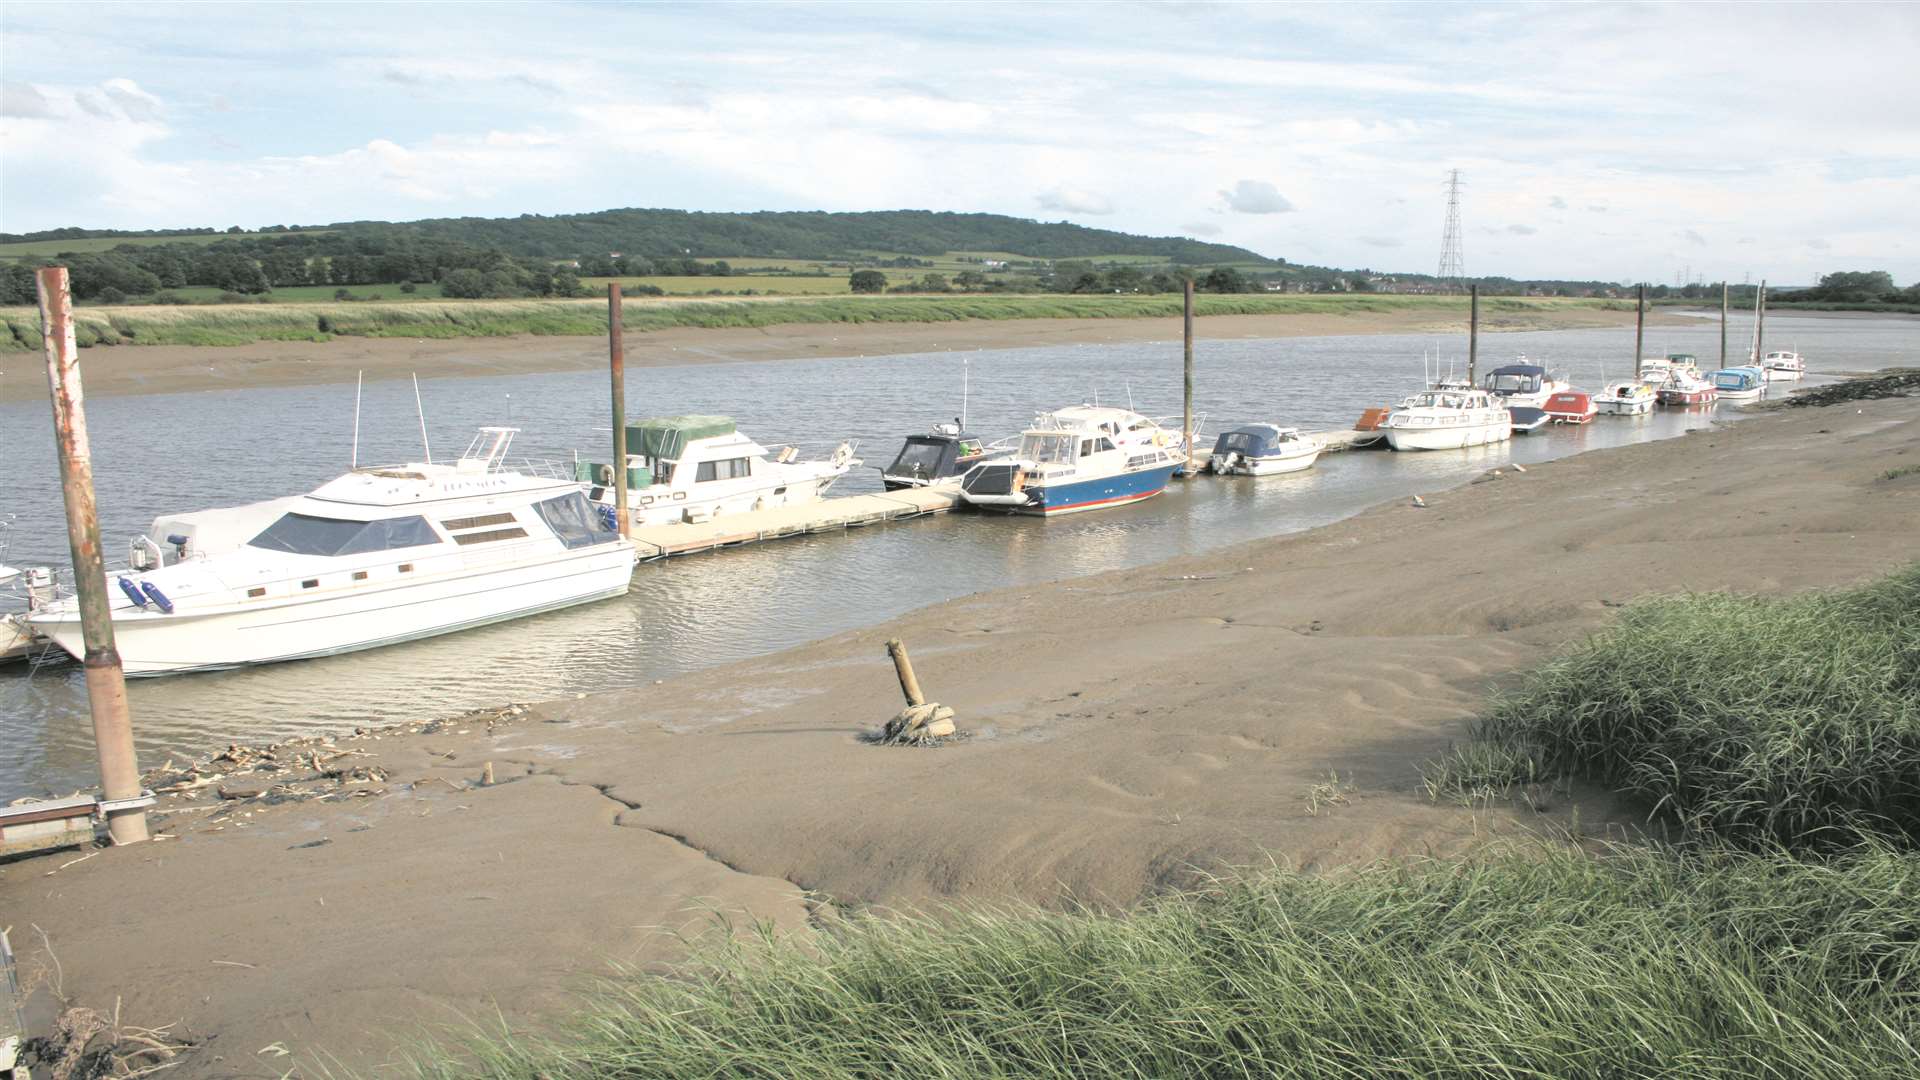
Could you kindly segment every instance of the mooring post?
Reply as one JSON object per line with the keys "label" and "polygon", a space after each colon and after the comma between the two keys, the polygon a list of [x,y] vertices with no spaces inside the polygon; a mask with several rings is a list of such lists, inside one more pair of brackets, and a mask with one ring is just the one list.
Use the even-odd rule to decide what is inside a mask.
{"label": "mooring post", "polygon": [[926,701],[918,683],[905,646],[899,639],[889,639],[885,645],[894,664],[899,682],[908,706],[912,707],[924,705]]}
{"label": "mooring post", "polygon": [[1637,287],[1636,306],[1636,328],[1634,374],[1636,383],[1640,380],[1643,365],[1644,325],[1646,306],[1645,292],[1647,287],[1642,283]]}
{"label": "mooring post", "polygon": [[1184,381],[1183,408],[1183,435],[1186,459],[1181,471],[1184,476],[1193,476],[1194,443],[1193,416],[1194,368],[1194,284],[1190,277],[1184,282],[1183,327],[1183,359]]}
{"label": "mooring post", "polygon": [[[55,266],[35,270],[68,531],[85,646],[83,664],[102,783],[103,800],[136,800],[142,795],[121,662],[115,645],[108,590],[100,542],[67,267]],[[107,812],[108,836],[116,846],[148,840],[145,810],[139,808]]]}
{"label": "mooring post", "polygon": [[1726,367],[1726,282],[1722,281],[1720,285],[1720,367]]}
{"label": "mooring post", "polygon": [[630,537],[631,529],[628,507],[628,476],[625,413],[623,321],[623,302],[621,286],[617,281],[608,284],[610,375],[613,434],[613,480],[618,533],[623,537]]}
{"label": "mooring post", "polygon": [[1471,387],[1477,385],[1477,343],[1479,307],[1478,300],[1478,283],[1470,285],[1470,320],[1468,374],[1468,382]]}
{"label": "mooring post", "polygon": [[1754,347],[1751,362],[1755,364],[1761,364],[1764,353],[1764,330],[1766,279],[1761,280],[1756,299],[1756,323]]}

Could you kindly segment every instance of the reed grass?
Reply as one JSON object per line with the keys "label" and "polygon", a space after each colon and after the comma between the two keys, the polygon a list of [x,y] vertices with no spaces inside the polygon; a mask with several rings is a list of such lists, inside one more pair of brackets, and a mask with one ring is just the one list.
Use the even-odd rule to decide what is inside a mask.
{"label": "reed grass", "polygon": [[1910,1077],[1920,1070],[1920,856],[1879,848],[1813,864],[1780,854],[1664,853],[1618,849],[1601,859],[1573,849],[1510,851],[1467,862],[1386,865],[1320,876],[1261,871],[1153,902],[1128,915],[1004,908],[926,918],[856,919],[839,929],[796,941],[773,936],[705,945],[679,977],[620,977],[585,993],[570,1023],[547,1037],[496,1029],[422,1051],[405,1071],[416,1077],[562,1080],[804,1077],[810,1080],[876,1080],[893,1077],[1094,1078],[1591,1078]]}
{"label": "reed grass", "polygon": [[[299,303],[160,306],[83,306],[75,310],[76,331],[82,345],[145,344],[227,346],[270,340],[327,340],[337,335],[439,338],[534,335],[600,335],[606,332],[605,301],[594,300],[507,300]],[[908,322],[921,323],[1044,318],[1172,318],[1182,311],[1179,296],[1112,296],[1051,294],[991,295],[953,294],[926,296],[629,300],[624,307],[624,326],[639,331],[674,327],[755,328],[787,324]],[[1286,314],[1358,315],[1395,311],[1424,311],[1447,318],[1463,317],[1466,301],[1458,297],[1308,294],[1278,295],[1204,295],[1196,299],[1197,315]],[[0,351],[39,350],[38,312],[31,308],[0,308]],[[1485,311],[1526,314],[1569,309],[1604,310],[1621,306],[1615,302],[1535,298],[1492,298],[1481,302]]]}
{"label": "reed grass", "polygon": [[1500,698],[1473,730],[1474,742],[1428,768],[1429,787],[1456,793],[1518,780],[1517,769],[1595,780],[1634,797],[1695,833],[1737,843],[1816,847],[1867,831],[1909,845],[1920,839],[1920,563],[1855,589],[1779,598],[1708,594],[1652,599],[1629,605],[1616,624],[1528,677],[1515,691]]}

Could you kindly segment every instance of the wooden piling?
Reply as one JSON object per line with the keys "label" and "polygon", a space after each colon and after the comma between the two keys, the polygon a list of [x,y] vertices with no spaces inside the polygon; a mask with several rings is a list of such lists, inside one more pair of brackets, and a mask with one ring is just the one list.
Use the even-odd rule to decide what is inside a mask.
{"label": "wooden piling", "polygon": [[[85,646],[83,665],[102,784],[103,800],[137,800],[142,794],[121,661],[115,644],[106,576],[101,548],[67,267],[55,266],[35,270],[68,531]],[[137,808],[107,812],[108,836],[116,846],[148,840],[145,810]]]}
{"label": "wooden piling", "polygon": [[1478,284],[1470,285],[1470,320],[1469,333],[1468,382],[1470,386],[1477,385],[1477,345],[1479,314]]}
{"label": "wooden piling", "polygon": [[1183,324],[1183,437],[1187,460],[1181,470],[1182,475],[1193,476],[1192,462],[1195,450],[1193,423],[1194,368],[1194,282],[1188,277],[1184,285]]}
{"label": "wooden piling", "polygon": [[628,509],[627,466],[627,450],[625,413],[623,319],[623,298],[620,284],[616,281],[608,284],[610,380],[613,433],[613,480],[618,533],[624,538],[631,536],[631,522]]}
{"label": "wooden piling", "polygon": [[1764,351],[1764,331],[1766,280],[1762,278],[1756,298],[1756,324],[1753,353],[1751,363],[1758,365],[1763,363]]}
{"label": "wooden piling", "polygon": [[917,680],[905,646],[899,639],[889,639],[885,645],[894,664],[901,689],[909,707],[921,706],[927,704]]}
{"label": "wooden piling", "polygon": [[1720,367],[1726,367],[1726,282],[1722,281],[1720,285]]}
{"label": "wooden piling", "polygon": [[493,786],[495,782],[495,775],[493,762],[489,760],[484,763],[482,772],[481,783],[482,786]]}
{"label": "wooden piling", "polygon": [[1636,326],[1634,376],[1637,383],[1640,379],[1643,366],[1644,326],[1646,307],[1646,287],[1644,282],[1637,287],[1636,312]]}

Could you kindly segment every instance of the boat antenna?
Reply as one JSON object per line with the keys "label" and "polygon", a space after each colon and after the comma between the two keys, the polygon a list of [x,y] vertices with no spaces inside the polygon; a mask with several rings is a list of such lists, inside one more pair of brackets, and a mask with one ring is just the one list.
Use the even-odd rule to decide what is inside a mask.
{"label": "boat antenna", "polygon": [[364,376],[364,370],[357,372],[356,381],[356,390],[350,470],[357,470],[357,451],[360,422],[362,388]]}
{"label": "boat antenna", "polygon": [[419,419],[424,451],[427,464],[431,464],[431,458],[430,445],[428,441],[427,430],[418,384],[417,373],[413,373],[412,377],[414,390],[416,398],[416,408]]}
{"label": "boat antenna", "polygon": [[1131,392],[1130,379],[1123,384],[1126,390],[1128,402],[1128,407],[1129,411],[1137,411],[1135,407],[1133,396]]}
{"label": "boat antenna", "polygon": [[963,433],[967,430],[968,401],[970,388],[970,358],[963,358],[963,405],[960,420],[960,426]]}

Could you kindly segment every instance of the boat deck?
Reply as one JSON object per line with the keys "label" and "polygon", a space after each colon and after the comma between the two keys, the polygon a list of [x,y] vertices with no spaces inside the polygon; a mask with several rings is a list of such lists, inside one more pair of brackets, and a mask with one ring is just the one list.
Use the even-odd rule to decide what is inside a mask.
{"label": "boat deck", "polygon": [[[1302,437],[1320,441],[1323,445],[1323,454],[1328,454],[1383,445],[1384,431],[1364,431],[1352,429],[1337,429],[1324,431],[1302,432]],[[1192,459],[1192,472],[1197,473],[1205,471],[1211,456],[1211,448],[1197,450]]]}
{"label": "boat deck", "polygon": [[826,498],[809,504],[727,515],[711,521],[647,526],[634,529],[631,538],[643,561],[714,550],[765,540],[849,529],[878,523],[927,516],[951,510],[960,502],[957,481],[920,488],[873,494]]}

